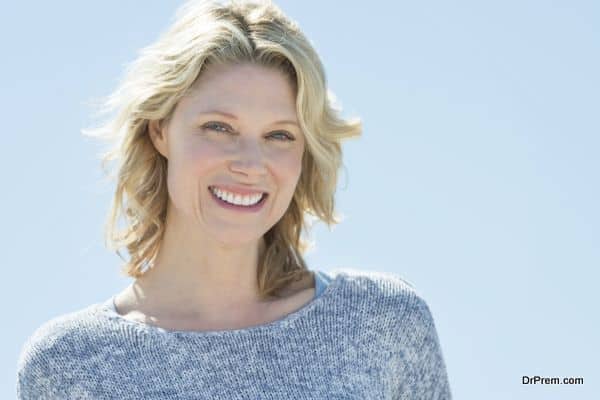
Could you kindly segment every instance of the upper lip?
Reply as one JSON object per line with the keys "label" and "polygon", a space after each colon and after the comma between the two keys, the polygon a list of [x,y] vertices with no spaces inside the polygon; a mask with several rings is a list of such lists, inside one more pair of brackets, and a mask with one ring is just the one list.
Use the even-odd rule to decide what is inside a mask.
{"label": "upper lip", "polygon": [[216,184],[208,187],[210,188],[212,187],[236,194],[243,195],[250,195],[268,193],[267,191],[262,189],[245,187],[237,185],[225,184]]}

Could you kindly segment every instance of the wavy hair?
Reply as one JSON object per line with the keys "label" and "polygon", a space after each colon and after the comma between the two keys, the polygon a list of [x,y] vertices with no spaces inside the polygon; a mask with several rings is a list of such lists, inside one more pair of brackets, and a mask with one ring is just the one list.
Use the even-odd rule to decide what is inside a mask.
{"label": "wavy hair", "polygon": [[[291,202],[284,215],[264,236],[264,248],[259,257],[257,282],[261,298],[278,297],[289,284],[304,278],[310,273],[302,255],[311,245],[301,237],[307,225],[306,217],[323,221],[328,227],[341,221],[333,207],[339,169],[342,163],[341,140],[361,136],[362,124],[360,118],[342,119],[334,95],[327,87],[324,68],[314,48],[295,22],[284,15],[280,8],[270,1],[232,0],[225,4],[217,1],[189,1],[177,10],[173,24],[155,42],[141,50],[137,58],[127,66],[124,77],[112,93],[100,100],[98,115],[111,114],[109,118],[97,127],[82,130],[83,135],[107,140],[111,147],[101,155],[102,167],[107,174],[106,165],[112,161],[117,162],[109,179],[116,179],[116,187],[105,225],[105,245],[123,260],[121,273],[130,277],[140,277],[153,264],[165,230],[167,203],[167,161],[155,148],[148,135],[148,123],[153,120],[164,122],[169,121],[179,100],[186,95],[205,68],[212,64],[223,65],[247,62],[280,70],[288,77],[294,88],[298,121],[306,139],[301,174]],[[118,250],[124,246],[131,259],[126,261]],[[123,215],[126,225],[119,229],[118,222]]]}

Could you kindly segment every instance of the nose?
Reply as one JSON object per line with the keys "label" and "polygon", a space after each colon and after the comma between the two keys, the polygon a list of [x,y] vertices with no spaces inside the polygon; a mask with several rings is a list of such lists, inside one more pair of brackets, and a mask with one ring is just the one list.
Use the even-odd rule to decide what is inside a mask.
{"label": "nose", "polygon": [[251,138],[241,138],[238,142],[237,151],[230,165],[231,170],[234,172],[250,176],[259,176],[265,174],[266,169],[264,155],[260,143],[259,143]]}

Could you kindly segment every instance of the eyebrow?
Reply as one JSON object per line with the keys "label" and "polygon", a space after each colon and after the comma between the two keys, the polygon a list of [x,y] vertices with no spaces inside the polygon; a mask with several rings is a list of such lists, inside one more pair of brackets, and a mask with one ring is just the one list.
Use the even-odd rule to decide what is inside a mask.
{"label": "eyebrow", "polygon": [[[224,116],[231,119],[238,120],[238,118],[233,114],[224,111],[214,110],[210,110],[212,111],[207,111],[199,113],[197,114],[201,116],[206,115],[215,114]],[[273,125],[278,124],[285,124],[294,125],[298,127],[299,127],[299,125],[297,121],[288,119],[283,119],[285,120],[280,120],[272,122]]]}

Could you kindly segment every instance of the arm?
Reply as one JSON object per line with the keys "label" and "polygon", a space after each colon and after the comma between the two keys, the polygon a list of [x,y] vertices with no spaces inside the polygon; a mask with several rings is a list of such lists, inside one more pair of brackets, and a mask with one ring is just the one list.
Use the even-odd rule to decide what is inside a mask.
{"label": "arm", "polygon": [[394,399],[448,400],[452,399],[446,367],[433,317],[425,300],[413,291],[412,305],[402,323],[400,342],[401,344],[399,365],[400,383],[395,394]]}
{"label": "arm", "polygon": [[21,353],[17,367],[17,376],[16,387],[17,399],[21,400],[38,399],[47,399],[56,398],[52,388],[51,380],[46,368],[47,360],[34,348],[26,346]]}

